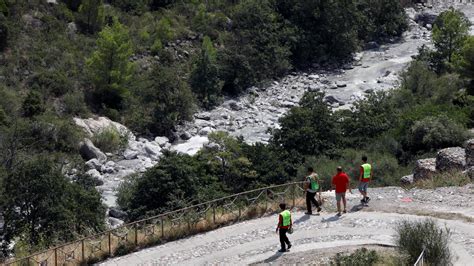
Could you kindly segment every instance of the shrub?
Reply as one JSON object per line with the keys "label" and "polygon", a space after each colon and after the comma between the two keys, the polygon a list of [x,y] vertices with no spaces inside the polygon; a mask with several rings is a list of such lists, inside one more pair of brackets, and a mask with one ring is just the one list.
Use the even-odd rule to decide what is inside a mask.
{"label": "shrub", "polygon": [[431,265],[449,265],[451,261],[451,253],[448,246],[451,232],[448,228],[440,228],[432,218],[420,221],[403,221],[398,224],[395,229],[396,232],[395,241],[401,253],[405,255],[407,259],[406,263],[410,264],[414,263],[422,252],[423,248],[425,248],[425,262]]}
{"label": "shrub", "polygon": [[85,115],[88,113],[88,109],[86,104],[85,101],[83,92],[79,91],[74,91],[76,92],[72,92],[65,94],[62,101],[64,105],[64,112],[67,114],[75,116],[80,116]]}
{"label": "shrub", "polygon": [[118,130],[118,129],[113,126],[109,126],[101,131],[93,137],[93,141],[96,146],[100,149],[105,152],[115,152],[126,146],[127,142],[127,136],[122,135]]}
{"label": "shrub", "polygon": [[457,123],[445,115],[441,115],[436,117],[429,116],[415,123],[407,133],[407,144],[411,149],[418,150],[424,150],[428,151],[446,147],[461,145],[467,136],[466,130],[461,124]]}
{"label": "shrub", "polygon": [[45,107],[40,93],[36,91],[30,91],[24,100],[22,105],[23,115],[26,117],[32,117],[40,114],[44,112],[45,111]]}
{"label": "shrub", "polygon": [[376,251],[372,250],[369,250],[365,248],[360,248],[362,249],[358,249],[353,253],[349,255],[342,255],[341,253],[337,253],[332,262],[331,261],[331,265],[342,266],[370,266],[375,264],[379,258],[379,256]]}

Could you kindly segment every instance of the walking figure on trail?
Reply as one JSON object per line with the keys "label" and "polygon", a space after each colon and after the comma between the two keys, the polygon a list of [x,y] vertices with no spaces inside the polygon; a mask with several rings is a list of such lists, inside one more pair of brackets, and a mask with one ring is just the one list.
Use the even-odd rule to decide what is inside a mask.
{"label": "walking figure on trail", "polygon": [[315,198],[316,194],[320,189],[319,178],[312,167],[308,167],[308,174],[305,180],[304,185],[305,190],[306,194],[306,198],[307,212],[304,214],[311,215],[312,213],[312,203],[316,206],[318,214],[321,210],[320,206],[318,202]]}
{"label": "walking figure on trail", "polygon": [[337,173],[332,179],[332,186],[335,190],[335,194],[337,203],[338,216],[341,216],[341,201],[342,199],[344,210],[343,208],[343,213],[347,213],[346,208],[347,203],[346,198],[346,192],[348,188],[352,194],[352,191],[350,187],[350,180],[347,174],[343,171],[341,166],[337,166]]}
{"label": "walking figure on trail", "polygon": [[362,160],[363,164],[360,167],[359,186],[359,190],[363,197],[362,196],[361,203],[363,204],[367,204],[370,200],[370,199],[367,195],[368,185],[372,178],[372,168],[371,164],[367,163],[367,156],[362,156]]}
{"label": "walking figure on trail", "polygon": [[282,211],[279,215],[278,226],[277,224],[276,232],[279,233],[281,248],[278,252],[284,252],[289,251],[292,245],[291,244],[287,236],[288,231],[292,230],[292,219],[291,214],[289,210],[286,210],[286,204],[282,202],[279,206]]}

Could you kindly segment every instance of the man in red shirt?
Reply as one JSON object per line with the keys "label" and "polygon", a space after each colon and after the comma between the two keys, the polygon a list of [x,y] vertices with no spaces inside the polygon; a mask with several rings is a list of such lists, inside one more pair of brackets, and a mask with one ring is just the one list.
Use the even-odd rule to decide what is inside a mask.
{"label": "man in red shirt", "polygon": [[332,186],[335,190],[336,200],[337,202],[338,216],[341,216],[341,199],[342,199],[344,207],[343,213],[346,213],[346,199],[345,194],[348,187],[351,193],[353,192],[350,189],[350,180],[347,174],[342,171],[342,167],[338,165],[337,169],[337,173],[332,179]]}

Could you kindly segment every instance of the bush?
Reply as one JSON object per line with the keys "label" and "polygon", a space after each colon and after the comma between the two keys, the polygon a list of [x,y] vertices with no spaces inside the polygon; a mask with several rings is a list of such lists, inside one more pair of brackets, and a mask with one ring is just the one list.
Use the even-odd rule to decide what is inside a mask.
{"label": "bush", "polygon": [[332,110],[324,100],[324,94],[320,93],[306,93],[300,101],[300,107],[293,108],[284,116],[279,120],[281,128],[273,131],[273,137],[271,141],[275,146],[280,147],[288,151],[295,151],[303,155],[328,155],[333,154],[340,144],[342,135],[337,122],[336,117],[332,114]]}
{"label": "bush", "polygon": [[411,149],[416,151],[419,150],[430,151],[442,148],[456,146],[460,146],[467,137],[467,132],[463,125],[457,123],[445,115],[441,115],[436,117],[429,116],[419,121],[416,121],[407,133],[407,138],[406,145]]}
{"label": "bush", "polygon": [[67,114],[74,116],[82,116],[86,115],[89,111],[85,102],[84,96],[83,92],[79,91],[74,91],[76,92],[72,92],[65,94],[62,101],[64,105],[64,112]]}
{"label": "bush", "polygon": [[337,253],[333,260],[332,262],[331,260],[331,265],[342,266],[368,266],[375,265],[379,258],[379,256],[376,251],[372,250],[369,250],[365,248],[360,248],[362,249],[358,249],[353,253],[349,255],[342,255],[341,253]]}
{"label": "bush", "polygon": [[93,143],[100,149],[105,152],[115,152],[126,146],[128,140],[126,136],[122,135],[114,126],[109,126],[101,131],[93,137]]}
{"label": "bush", "polygon": [[395,241],[401,253],[405,255],[407,259],[406,264],[413,264],[419,256],[425,247],[425,261],[430,265],[449,265],[452,257],[449,248],[449,242],[451,235],[451,231],[447,228],[440,228],[435,221],[431,219],[427,219],[422,221],[403,221],[398,224],[395,229],[396,232]]}
{"label": "bush", "polygon": [[30,91],[27,95],[23,102],[22,106],[23,114],[26,117],[32,117],[40,114],[44,112],[46,108],[45,107],[43,101],[42,96],[39,92],[35,91]]}

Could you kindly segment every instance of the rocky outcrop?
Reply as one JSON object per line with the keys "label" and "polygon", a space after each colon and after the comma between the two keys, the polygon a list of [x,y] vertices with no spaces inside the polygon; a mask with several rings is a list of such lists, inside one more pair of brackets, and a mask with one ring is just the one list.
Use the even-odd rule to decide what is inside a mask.
{"label": "rocky outcrop", "polygon": [[84,160],[88,161],[92,159],[96,159],[100,162],[104,162],[107,160],[107,156],[99,149],[93,144],[91,140],[86,138],[78,145],[80,146],[79,151]]}
{"label": "rocky outcrop", "polygon": [[453,170],[463,170],[466,165],[466,154],[464,149],[460,147],[453,147],[444,149],[438,151],[436,159],[436,169],[441,172]]}
{"label": "rocky outcrop", "polygon": [[416,181],[422,179],[427,179],[432,177],[432,175],[436,173],[436,159],[434,158],[427,158],[429,159],[425,159],[417,160],[416,163],[413,175],[413,181]]}
{"label": "rocky outcrop", "polygon": [[115,128],[119,134],[128,138],[129,139],[134,139],[134,135],[128,128],[121,124],[113,121],[106,117],[99,117],[95,118],[87,118],[89,119],[73,118],[73,119],[77,126],[81,127],[87,134],[91,137],[101,132],[106,129],[111,128]]}

